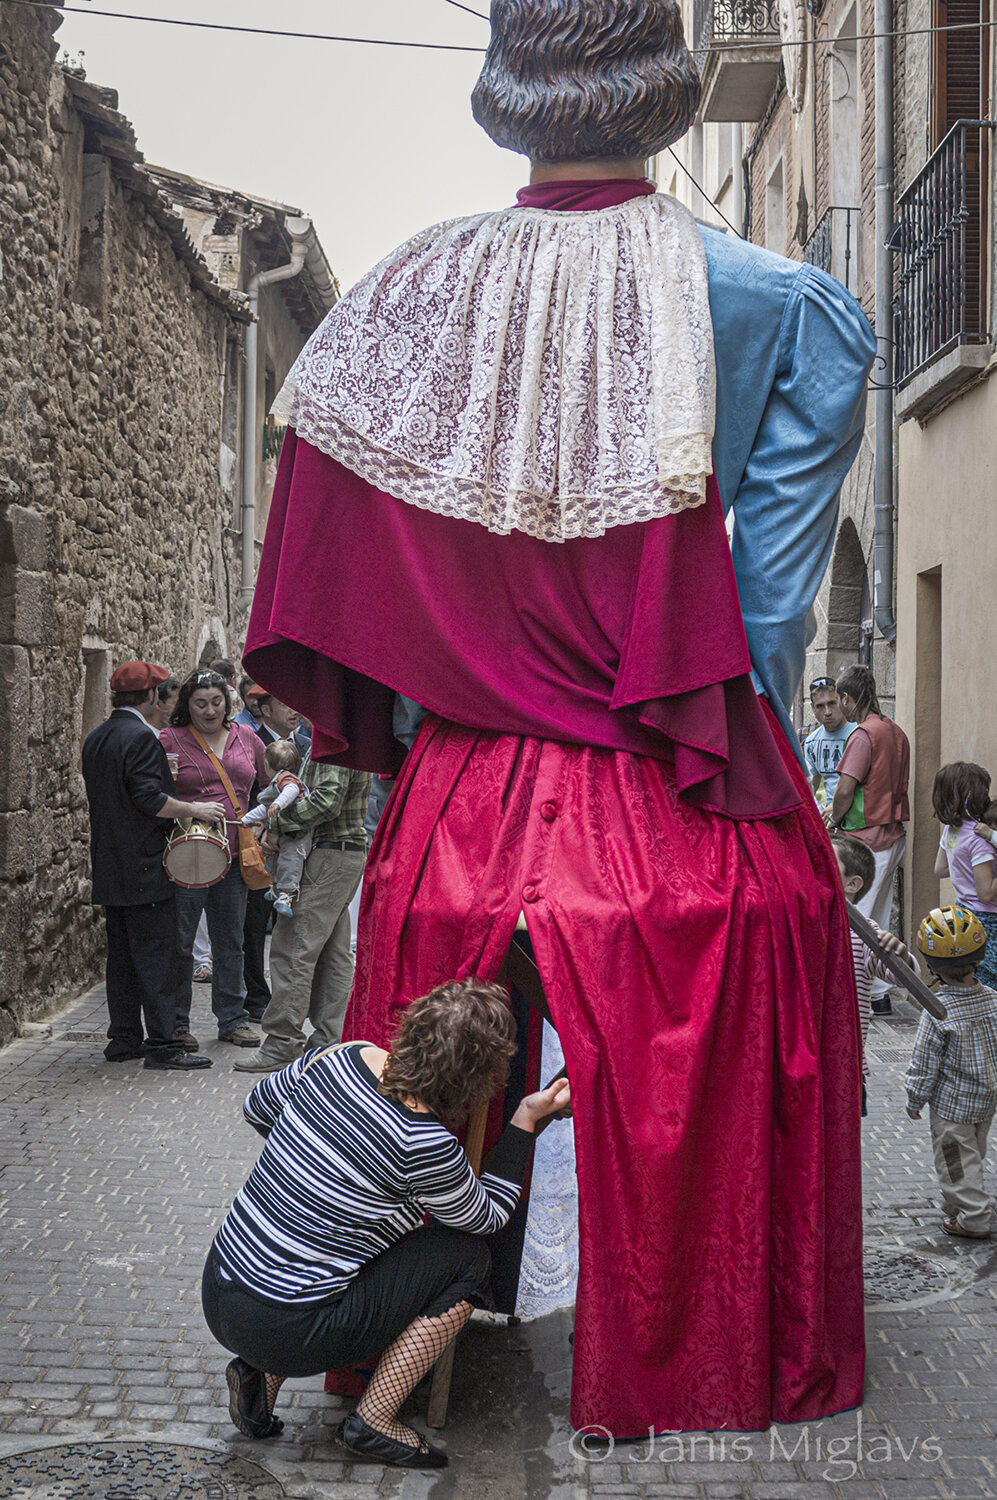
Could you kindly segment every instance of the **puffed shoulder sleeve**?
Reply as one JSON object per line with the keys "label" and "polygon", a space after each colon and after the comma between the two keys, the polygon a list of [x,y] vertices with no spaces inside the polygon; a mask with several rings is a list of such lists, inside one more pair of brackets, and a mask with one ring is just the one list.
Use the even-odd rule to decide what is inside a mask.
{"label": "puffed shoulder sleeve", "polygon": [[875,338],[867,319],[855,299],[833,278],[808,264],[800,268],[787,297],[781,325],[775,376],[743,477],[734,498],[735,527],[732,547],[752,665],[784,724],[803,671],[807,618],[829,561],[837,521],[839,489],[858,452],[864,427],[867,382],[875,351]]}

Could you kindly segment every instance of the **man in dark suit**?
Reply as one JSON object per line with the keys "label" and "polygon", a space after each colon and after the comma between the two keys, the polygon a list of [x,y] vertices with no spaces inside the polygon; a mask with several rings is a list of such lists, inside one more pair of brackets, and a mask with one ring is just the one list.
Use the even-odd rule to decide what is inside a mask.
{"label": "man in dark suit", "polygon": [[106,983],[109,1018],[107,1060],[114,1063],[144,1056],[146,1068],[192,1071],[212,1064],[174,1036],[177,969],[175,895],[162,863],[168,820],[176,818],[214,819],[225,815],[218,803],[184,803],[172,796],[173,784],[168,760],[151,723],[158,684],[169,677],[164,669],[141,660],[120,665],[111,677],[113,711],[108,719],[89,735],[83,747],[83,773],[91,813],[92,904],[105,906],[107,943]]}

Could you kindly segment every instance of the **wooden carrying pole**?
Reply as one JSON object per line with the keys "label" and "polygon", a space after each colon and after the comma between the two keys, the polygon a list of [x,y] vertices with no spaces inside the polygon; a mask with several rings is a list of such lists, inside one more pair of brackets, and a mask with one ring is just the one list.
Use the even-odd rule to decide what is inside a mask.
{"label": "wooden carrying pole", "polygon": [[[500,985],[513,984],[545,1019],[553,1024],[537,965],[526,951],[513,941],[497,981]],[[428,1407],[427,1425],[438,1430],[446,1425],[456,1343],[454,1339],[436,1362]],[[465,1153],[476,1175],[480,1175],[486,1127],[490,1101],[486,1102],[476,1108],[469,1121],[465,1142]]]}
{"label": "wooden carrying pole", "polygon": [[945,1020],[947,1015],[946,1007],[913,970],[900,957],[883,946],[875,928],[854,905],[848,903],[847,908],[849,924],[853,932],[866,944],[917,1004],[938,1020]]}
{"label": "wooden carrying pole", "polygon": [[[427,1419],[428,1426],[435,1429],[443,1428],[446,1422],[456,1343],[453,1338],[436,1363],[430,1395]],[[476,1107],[469,1121],[464,1149],[475,1175],[480,1176],[486,1127],[490,1101],[486,1101]]]}

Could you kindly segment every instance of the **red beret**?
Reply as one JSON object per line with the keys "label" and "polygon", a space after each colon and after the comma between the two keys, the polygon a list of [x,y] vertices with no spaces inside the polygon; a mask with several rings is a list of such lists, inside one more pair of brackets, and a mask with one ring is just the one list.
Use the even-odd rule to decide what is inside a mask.
{"label": "red beret", "polygon": [[146,691],[167,680],[170,675],[167,670],[157,665],[139,660],[122,663],[113,673],[110,680],[110,687],[113,692],[131,692]]}
{"label": "red beret", "polygon": [[259,699],[273,696],[269,690],[263,687],[258,685],[248,688],[245,695],[246,699]]}

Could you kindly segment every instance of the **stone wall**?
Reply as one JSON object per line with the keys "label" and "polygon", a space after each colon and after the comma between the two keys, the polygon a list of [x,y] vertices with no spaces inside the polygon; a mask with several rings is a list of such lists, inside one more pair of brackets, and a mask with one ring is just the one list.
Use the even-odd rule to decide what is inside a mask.
{"label": "stone wall", "polygon": [[117,661],[143,655],[180,673],[191,666],[209,621],[228,632],[222,646],[238,651],[238,551],[231,534],[232,502],[219,479],[226,343],[240,332],[238,309],[201,269],[164,203],[143,189],[130,164],[138,157],[129,128],[114,109],[114,98],[73,84],[55,64],[54,10],[0,4],[0,688],[3,695],[0,779],[0,1043],[14,1035],[17,1020],[40,1014],[48,1003],[93,981],[102,953],[100,918],[89,905],[88,820],[79,766],[82,737],[108,712],[107,679]]}

